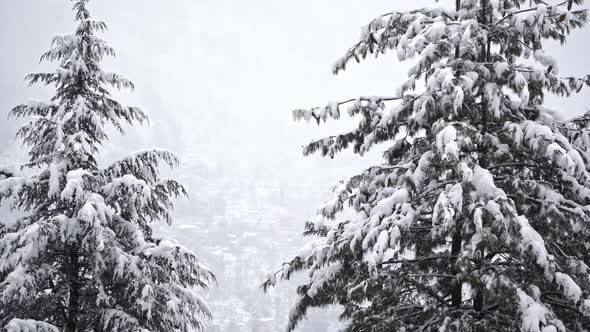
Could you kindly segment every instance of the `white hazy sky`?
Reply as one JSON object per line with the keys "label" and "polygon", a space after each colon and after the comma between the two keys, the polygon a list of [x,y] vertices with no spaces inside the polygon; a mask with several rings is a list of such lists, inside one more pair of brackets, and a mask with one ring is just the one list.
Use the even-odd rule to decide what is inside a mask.
{"label": "white hazy sky", "polygon": [[[235,0],[197,1],[94,0],[91,4],[94,16],[105,20],[110,28],[105,37],[119,54],[114,61],[106,61],[105,66],[127,76],[136,83],[136,94],[122,96],[125,102],[142,106],[152,117],[152,127],[131,131],[125,139],[114,138],[115,145],[114,154],[154,145],[171,148],[181,154],[188,151],[201,155],[205,160],[232,164],[248,173],[253,168],[260,172],[294,174],[303,169],[320,168],[327,172],[334,167],[341,167],[343,161],[358,168],[365,164],[349,154],[334,161],[301,158],[300,147],[313,138],[345,130],[352,122],[343,121],[319,128],[314,124],[297,124],[292,122],[290,110],[296,107],[306,107],[360,95],[389,95],[404,77],[409,65],[398,63],[392,55],[351,67],[344,73],[334,77],[330,71],[331,63],[357,39],[360,27],[378,14],[395,9],[400,10],[434,4],[433,0],[400,1],[392,0],[354,1],[331,0],[315,1],[258,0],[244,1]],[[22,79],[27,73],[49,67],[37,63],[40,54],[48,47],[50,39],[54,34],[71,32],[73,26],[69,0],[0,0],[0,113],[5,114],[15,105],[30,99],[41,99],[48,93],[41,89],[27,89]],[[590,30],[575,32],[565,48],[552,48],[556,57],[561,60],[561,74],[582,74],[590,71],[588,58]],[[550,99],[549,106],[558,106],[567,114],[581,113],[590,103],[587,92],[569,101]],[[7,143],[16,128],[15,122],[2,116],[0,124],[0,140]],[[0,151],[8,149],[1,144]]]}
{"label": "white hazy sky", "polygon": [[[318,185],[327,189],[338,180],[374,162],[378,157],[378,153],[362,159],[347,153],[332,160],[315,157],[303,158],[300,147],[314,138],[344,131],[355,123],[348,119],[317,127],[314,123],[293,123],[290,110],[294,108],[314,106],[361,95],[390,95],[404,79],[409,65],[398,63],[392,53],[349,68],[337,77],[331,74],[331,64],[357,40],[361,26],[383,12],[434,5],[434,0],[373,0],[367,1],[337,0],[95,0],[90,3],[93,15],[106,21],[110,29],[104,37],[117,51],[117,58],[104,62],[104,68],[124,74],[136,84],[136,91],[133,95],[121,94],[122,102],[142,106],[152,117],[151,127],[130,130],[125,139],[114,135],[107,149],[108,158],[117,157],[126,152],[157,146],[171,149],[183,157],[197,157],[208,164],[219,165],[229,177],[254,177],[262,183],[277,182],[296,185],[312,174]],[[27,88],[23,79],[29,72],[52,69],[52,65],[38,64],[39,56],[48,48],[52,35],[72,32],[74,26],[70,0],[0,0],[0,165],[15,163],[19,145],[12,140],[18,123],[5,117],[11,108],[30,99],[46,99],[51,91],[43,88]],[[565,47],[550,46],[551,53],[559,60],[561,75],[579,75],[590,73],[590,26],[573,34]],[[590,92],[586,91],[572,99],[548,98],[548,106],[567,116],[583,113],[590,105]],[[300,207],[301,226],[313,207]],[[187,167],[180,170],[185,177],[196,172]],[[293,253],[285,252],[285,260]]]}

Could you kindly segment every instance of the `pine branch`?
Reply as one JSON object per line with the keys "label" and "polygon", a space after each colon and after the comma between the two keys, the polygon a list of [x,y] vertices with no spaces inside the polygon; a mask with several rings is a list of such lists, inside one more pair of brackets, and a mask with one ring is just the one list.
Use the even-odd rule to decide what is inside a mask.
{"label": "pine branch", "polygon": [[[520,10],[513,12],[509,13],[511,14],[506,15],[494,24],[496,25],[500,24],[500,23],[509,18],[519,14],[533,11],[537,11],[539,7],[537,6],[538,7],[533,7]],[[570,0],[566,0],[562,2],[552,6],[547,6],[547,8],[557,7],[567,5],[569,1]]]}
{"label": "pine branch", "polygon": [[412,259],[390,259],[383,262],[380,265],[404,264],[422,263],[423,262],[433,260],[446,260],[454,258],[456,258],[456,256],[446,255],[432,255],[434,256],[429,256]]}

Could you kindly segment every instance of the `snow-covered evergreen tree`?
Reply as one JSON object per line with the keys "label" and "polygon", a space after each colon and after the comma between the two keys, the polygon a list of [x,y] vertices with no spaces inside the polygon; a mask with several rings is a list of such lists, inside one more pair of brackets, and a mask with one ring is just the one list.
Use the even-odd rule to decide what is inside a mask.
{"label": "snow-covered evergreen tree", "polygon": [[[331,157],[350,146],[361,156],[378,143],[388,143],[383,164],[376,165],[336,186],[333,199],[320,208],[317,218],[307,223],[305,233],[316,239],[264,283],[264,288],[274,285],[276,279],[289,279],[295,271],[307,271],[310,279],[298,288],[299,297],[288,322],[292,331],[311,308],[334,304],[343,305],[342,316],[349,331],[576,331],[590,329],[590,172],[590,113],[571,121],[561,121],[542,105],[546,94],[569,96],[590,84],[590,77],[560,77],[556,61],[542,48],[548,39],[564,43],[569,32],[586,24],[587,12],[581,7],[583,0],[556,1],[551,3],[541,0],[457,0],[444,6],[383,14],[362,29],[361,39],[333,67],[334,74],[343,71],[350,61],[394,51],[400,61],[414,61],[407,80],[392,97],[362,97],[307,110],[294,110],[295,119],[338,119],[343,108],[361,118],[356,130],[314,141],[304,148],[304,155],[315,153]],[[341,218],[343,208],[352,213],[350,218]]]}
{"label": "snow-covered evergreen tree", "polygon": [[33,102],[15,107],[10,113],[13,117],[30,119],[17,134],[29,148],[30,159],[23,175],[5,170],[0,177],[0,200],[27,214],[13,223],[0,224],[0,326],[12,331],[192,331],[202,328],[202,319],[211,315],[197,291],[207,287],[214,277],[198,260],[195,254],[172,240],[155,238],[150,223],[158,221],[172,222],[171,211],[174,197],[185,194],[184,188],[176,181],[162,178],[157,170],[161,163],[174,168],[179,161],[171,152],[157,150],[148,150],[136,153],[107,167],[101,167],[96,160],[99,149],[106,141],[109,126],[123,133],[123,123],[142,123],[148,119],[139,108],[122,106],[110,96],[109,87],[133,89],[133,84],[122,76],[101,70],[99,65],[104,56],[114,56],[114,50],[95,34],[106,29],[105,23],[92,18],[87,8],[88,0],[75,0],[73,8],[78,25],[75,33],[54,37],[51,48],[40,59],[59,63],[55,72],[30,74],[27,78],[31,84],[38,83],[55,86],[56,92],[49,102]]}

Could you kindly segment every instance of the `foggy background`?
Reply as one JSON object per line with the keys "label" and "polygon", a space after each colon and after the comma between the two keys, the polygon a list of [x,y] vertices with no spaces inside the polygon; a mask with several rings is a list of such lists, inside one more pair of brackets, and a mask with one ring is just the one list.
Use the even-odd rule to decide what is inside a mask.
{"label": "foggy background", "polygon": [[[294,256],[306,240],[300,235],[305,221],[329,195],[329,189],[338,181],[380,161],[380,148],[362,159],[347,151],[334,159],[302,156],[301,147],[312,139],[343,132],[355,125],[354,120],[344,119],[323,124],[292,122],[292,108],[315,106],[362,95],[390,95],[405,77],[410,64],[397,62],[393,53],[350,66],[338,77],[331,74],[331,64],[356,41],[361,27],[384,12],[434,5],[434,0],[397,1],[287,0],[207,0],[187,1],[93,0],[90,6],[93,15],[106,21],[110,30],[102,36],[117,51],[117,58],[104,61],[103,68],[123,74],[136,84],[134,94],[114,93],[123,104],[140,106],[152,117],[150,126],[128,129],[125,138],[114,134],[104,150],[103,161],[118,159],[130,152],[153,147],[170,149],[180,155],[181,167],[170,174],[187,186],[191,199],[178,201],[175,225],[157,227],[161,233],[175,238],[196,252],[218,277],[219,283],[206,295],[214,317],[206,331],[278,331],[285,327],[289,310],[294,302],[296,281],[282,284],[266,295],[258,288],[266,273],[275,270],[282,262]],[[30,99],[47,100],[53,90],[37,86],[28,89],[23,79],[30,72],[52,70],[55,64],[39,64],[38,60],[55,34],[72,33],[75,26],[70,2],[65,0],[0,0],[0,166],[16,166],[23,160],[22,147],[13,139],[19,123],[6,117],[11,108]],[[590,27],[573,33],[565,47],[549,46],[550,53],[560,60],[560,76],[589,74]],[[585,89],[577,97],[566,99],[550,97],[546,105],[566,118],[582,113],[590,107],[590,94]],[[324,331],[337,329],[335,309],[310,314],[300,331]],[[0,210],[0,218],[8,213]]]}

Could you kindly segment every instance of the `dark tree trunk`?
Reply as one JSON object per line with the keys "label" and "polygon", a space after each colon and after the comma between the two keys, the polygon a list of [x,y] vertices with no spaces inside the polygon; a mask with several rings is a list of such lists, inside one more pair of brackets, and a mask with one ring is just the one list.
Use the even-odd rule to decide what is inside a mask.
{"label": "dark tree trunk", "polygon": [[[458,223],[455,228],[455,232],[452,239],[452,243],[451,254],[453,258],[451,260],[451,270],[456,273],[458,272],[455,266],[456,260],[461,251],[462,239],[460,226]],[[456,284],[453,285],[451,293],[451,301],[453,306],[457,307],[461,305],[462,301],[462,283],[460,280],[456,280]]]}
{"label": "dark tree trunk", "polygon": [[78,316],[80,309],[79,299],[80,299],[79,265],[77,248],[71,248],[67,260],[68,265],[66,269],[69,281],[69,297],[67,313],[67,320],[65,326],[65,332],[73,332],[77,331],[78,320]]}
{"label": "dark tree trunk", "polygon": [[[483,309],[485,300],[484,293],[484,289],[481,285],[477,285],[475,289],[476,293],[474,301],[473,306],[476,311],[480,311]],[[482,101],[482,120],[483,124],[482,129],[483,131],[487,131],[487,123],[488,115],[487,102],[485,96],[483,96]],[[481,6],[481,14],[480,23],[485,25],[487,22],[487,12],[488,0],[481,0],[480,4]],[[488,61],[490,56],[491,41],[488,38],[487,47],[484,44],[482,51],[481,61]],[[481,167],[487,168],[488,164],[486,156],[486,152],[484,149],[480,149],[479,153],[480,157],[480,161],[479,162]],[[481,259],[485,259],[484,258],[484,248],[478,246],[478,248],[481,252],[481,256],[476,265],[479,269],[481,265]]]}
{"label": "dark tree trunk", "polygon": [[[453,235],[452,242],[451,254],[453,258],[450,260],[451,266],[451,271],[457,272],[455,266],[456,260],[461,251],[462,239],[461,232],[461,228],[459,224],[457,224]],[[456,284],[452,285],[451,296],[451,302],[453,306],[457,307],[461,305],[462,299],[462,282],[459,280],[455,280]],[[460,45],[457,45],[455,49],[455,54],[456,58],[460,58]],[[456,0],[456,6],[457,16],[460,9],[461,2],[460,0]]]}

